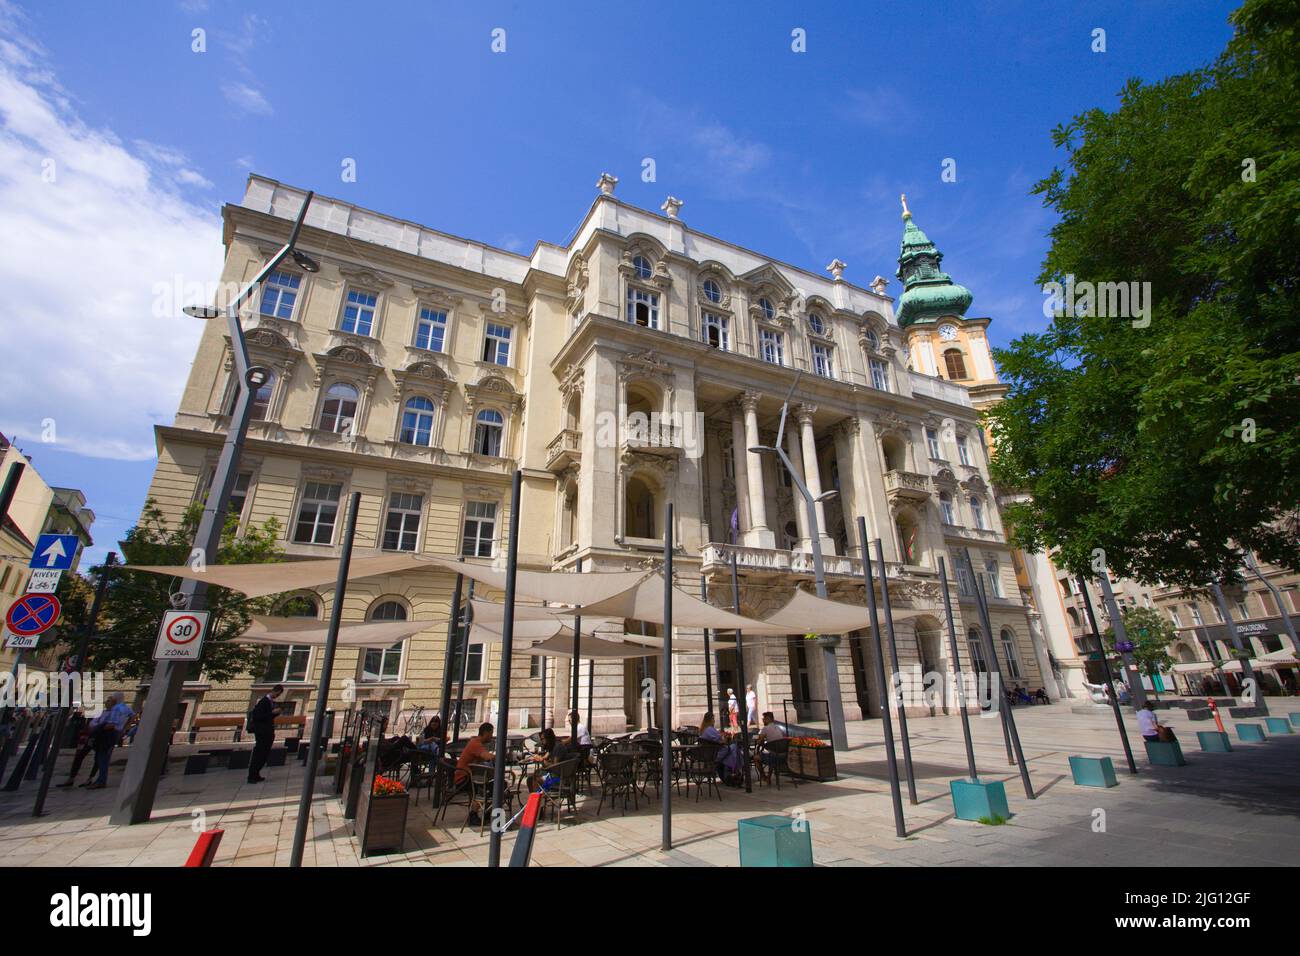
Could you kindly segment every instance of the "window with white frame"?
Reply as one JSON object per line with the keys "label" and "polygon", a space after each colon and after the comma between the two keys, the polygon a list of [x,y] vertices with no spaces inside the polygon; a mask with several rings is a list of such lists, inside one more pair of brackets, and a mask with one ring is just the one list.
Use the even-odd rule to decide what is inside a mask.
{"label": "window with white frame", "polygon": [[952,565],[956,570],[959,594],[968,597],[975,596],[976,591],[972,577],[966,564],[960,555],[952,554]]}
{"label": "window with white frame", "polygon": [[648,258],[642,255],[638,255],[633,258],[633,268],[635,273],[639,279],[646,280],[650,279],[654,273],[654,269],[652,264]]}
{"label": "window with white frame", "polygon": [[313,481],[308,481],[305,485],[299,507],[293,538],[294,543],[330,545],[336,523],[342,484]]}
{"label": "window with white frame", "polygon": [[963,465],[968,466],[972,464],[966,435],[958,435],[956,440],[958,452],[959,462]]}
{"label": "window with white frame", "polygon": [[504,418],[500,412],[494,409],[485,409],[477,413],[476,417],[473,450],[476,454],[494,457],[501,457],[504,428]]}
{"label": "window with white frame", "polygon": [[1003,647],[1004,656],[1007,662],[1007,678],[1017,680],[1022,679],[1022,673],[1015,645],[1015,639],[1013,633],[1008,629],[1004,629],[999,633]]}
{"label": "window with white frame", "polygon": [[443,352],[445,347],[445,337],[447,326],[447,315],[445,311],[426,307],[422,307],[419,311],[416,324],[414,345],[418,348],[433,352]]}
{"label": "window with white frame", "polygon": [[1235,600],[1236,612],[1239,619],[1247,619],[1251,616],[1246,599],[1243,595],[1243,597]]}
{"label": "window with white frame", "polygon": [[493,557],[497,504],[493,502],[479,501],[467,501],[466,505],[462,544],[462,555],[469,557]]}
{"label": "window with white frame", "polygon": [[[466,681],[471,683],[483,681],[484,659],[484,645],[480,643],[471,643],[468,647],[467,659],[464,671]],[[467,708],[475,702],[466,702],[463,706]]]}
{"label": "window with white frame", "polygon": [[383,550],[415,552],[417,548],[423,500],[422,495],[403,492],[393,492],[390,496],[386,514],[382,544]]}
{"label": "window with white frame", "polygon": [[712,347],[725,351],[729,350],[729,318],[714,312],[703,312],[704,342]]}
{"label": "window with white frame", "polygon": [[978,628],[971,627],[968,632],[968,645],[971,657],[971,664],[976,673],[988,673],[988,666],[984,656],[984,652],[982,644],[982,634]]}
{"label": "window with white frame", "polygon": [[373,330],[377,301],[377,294],[355,290],[349,290],[346,298],[341,327],[343,331],[362,336],[370,336]]}
{"label": "window with white frame", "polygon": [[712,279],[706,279],[702,285],[702,290],[704,295],[708,301],[716,304],[722,302],[722,291],[718,283]]}
{"label": "window with white frame", "polygon": [[510,347],[512,330],[510,326],[501,323],[487,322],[482,357],[483,361],[507,367],[510,363]]}
{"label": "window with white frame", "polygon": [[764,361],[778,365],[784,365],[783,333],[769,329],[760,329],[760,356]]}
{"label": "window with white frame", "polygon": [[435,412],[435,406],[431,400],[423,396],[413,396],[404,403],[399,439],[400,443],[430,447],[432,441]]}
{"label": "window with white frame", "polygon": [[878,335],[873,329],[868,329],[864,332],[864,336],[869,347],[872,351],[879,351],[880,345],[880,340]]}
{"label": "window with white frame", "polygon": [[352,434],[358,403],[358,390],[348,383],[337,382],[330,386],[323,401],[318,426],[321,430],[338,434]]}
{"label": "window with white frame", "polygon": [[630,286],[627,291],[626,322],[653,329],[659,329],[659,293]]}
{"label": "window with white frame", "polygon": [[811,331],[818,335],[822,335],[826,334],[826,325],[820,313],[813,311],[808,313],[807,320]]}
{"label": "window with white frame", "polygon": [[1179,628],[1182,626],[1177,611],[1171,608],[1169,612],[1171,621],[1175,628]]}
{"label": "window with white frame", "polygon": [[890,390],[888,367],[886,363],[877,359],[869,359],[869,368],[872,386],[878,390],[889,392]]}
{"label": "window with white frame", "polygon": [[251,395],[249,410],[250,421],[264,421],[268,417],[276,379],[274,373],[268,370],[264,381]]}
{"label": "window with white frame", "polygon": [[955,525],[956,523],[952,497],[950,493],[946,492],[941,492],[939,498],[941,509],[943,523],[949,525]]}
{"label": "window with white frame", "polygon": [[1193,604],[1188,606],[1188,607],[1193,625],[1200,626],[1204,624],[1200,610],[1198,605]]}
{"label": "window with white frame", "polygon": [[[403,642],[398,642],[385,649],[373,648],[367,649],[363,661],[361,681],[370,683],[393,682],[400,680]],[[376,606],[369,615],[371,621],[407,621],[407,612],[405,607],[397,601],[384,601]]]}
{"label": "window with white frame", "polygon": [[770,321],[774,320],[776,315],[776,311],[772,302],[767,297],[760,297],[757,302],[758,307],[764,319]]}
{"label": "window with white frame", "polygon": [[1000,578],[999,563],[996,558],[989,558],[985,557],[985,570],[986,588],[990,596],[999,598],[1003,597],[1002,587]]}
{"label": "window with white frame", "polygon": [[227,514],[235,516],[236,520],[242,519],[252,478],[252,472],[242,472],[237,475],[230,494]]}
{"label": "window with white frame", "polygon": [[981,498],[977,496],[971,496],[969,500],[974,526],[977,530],[986,530],[986,523],[983,503]]}
{"label": "window with white frame", "polygon": [[262,315],[292,321],[302,276],[278,270],[270,273],[263,282],[259,310]]}
{"label": "window with white frame", "polygon": [[813,372],[821,377],[833,378],[833,355],[831,347],[823,344],[812,344],[812,360]]}
{"label": "window with white frame", "polygon": [[930,459],[942,459],[943,457],[938,433],[937,429],[926,427],[925,432],[928,452]]}

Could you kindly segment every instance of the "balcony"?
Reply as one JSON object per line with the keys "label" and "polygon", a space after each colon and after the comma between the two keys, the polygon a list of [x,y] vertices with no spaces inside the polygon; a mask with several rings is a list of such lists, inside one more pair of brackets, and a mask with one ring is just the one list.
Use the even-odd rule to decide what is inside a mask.
{"label": "balcony", "polygon": [[968,407],[972,407],[969,391],[965,386],[959,385],[938,377],[926,375],[915,371],[909,371],[913,395],[933,398],[947,402]]}
{"label": "balcony", "polygon": [[891,503],[897,500],[907,500],[921,503],[930,497],[930,481],[928,476],[920,474],[896,470],[885,472],[883,476],[886,493],[888,498]]}
{"label": "balcony", "polygon": [[621,447],[624,452],[633,451],[665,457],[680,457],[684,449],[683,427],[651,418],[648,423],[630,421],[625,429]]}
{"label": "balcony", "polygon": [[[710,543],[701,550],[702,569],[704,573],[729,573],[733,553],[738,568],[750,574],[777,576],[788,575],[811,579],[816,576],[812,553],[798,550],[769,549],[723,543]],[[863,572],[861,558],[842,555],[823,555],[823,564],[827,577],[853,577],[861,579]],[[915,576],[929,577],[934,574],[927,569],[910,567],[897,562],[886,562],[886,574],[890,579]],[[873,574],[877,572],[873,561]]]}
{"label": "balcony", "polygon": [[582,433],[578,430],[565,428],[547,445],[547,470],[557,474],[561,473],[571,466],[580,462],[581,458],[581,443]]}

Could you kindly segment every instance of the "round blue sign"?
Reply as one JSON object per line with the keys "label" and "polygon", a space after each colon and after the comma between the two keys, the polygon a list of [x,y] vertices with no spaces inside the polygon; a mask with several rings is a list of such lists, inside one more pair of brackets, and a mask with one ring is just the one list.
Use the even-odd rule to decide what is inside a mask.
{"label": "round blue sign", "polygon": [[41,634],[57,621],[61,612],[60,602],[53,595],[39,594],[26,594],[12,604],[6,616],[6,624],[11,632],[20,636],[32,636]]}

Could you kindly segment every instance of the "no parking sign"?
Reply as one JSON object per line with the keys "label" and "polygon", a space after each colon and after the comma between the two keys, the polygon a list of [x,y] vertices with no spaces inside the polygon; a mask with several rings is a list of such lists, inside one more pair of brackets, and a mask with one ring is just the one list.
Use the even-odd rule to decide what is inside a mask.
{"label": "no parking sign", "polygon": [[163,619],[153,657],[157,660],[186,660],[191,661],[199,659],[208,620],[208,611],[199,611],[176,610],[166,612]]}

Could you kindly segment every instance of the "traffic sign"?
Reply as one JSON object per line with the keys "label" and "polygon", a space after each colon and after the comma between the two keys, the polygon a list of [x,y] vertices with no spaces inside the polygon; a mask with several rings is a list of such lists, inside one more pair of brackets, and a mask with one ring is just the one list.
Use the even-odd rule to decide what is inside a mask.
{"label": "traffic sign", "polygon": [[5,622],[10,631],[20,637],[33,637],[44,632],[56,623],[61,612],[61,605],[57,598],[51,595],[30,592],[15,600],[7,612]]}
{"label": "traffic sign", "polygon": [[56,569],[42,569],[38,568],[31,571],[26,591],[32,593],[52,594],[56,592],[63,571]]}
{"label": "traffic sign", "polygon": [[6,628],[4,631],[4,640],[3,645],[6,649],[21,650],[35,649],[39,642],[39,636],[34,635],[29,637],[15,635]]}
{"label": "traffic sign", "polygon": [[29,565],[32,568],[39,568],[65,570],[70,569],[79,545],[79,537],[74,534],[43,534],[38,537]]}
{"label": "traffic sign", "polygon": [[199,611],[173,610],[165,613],[160,629],[153,657],[157,660],[187,660],[191,661],[199,659],[208,620],[208,611]]}

